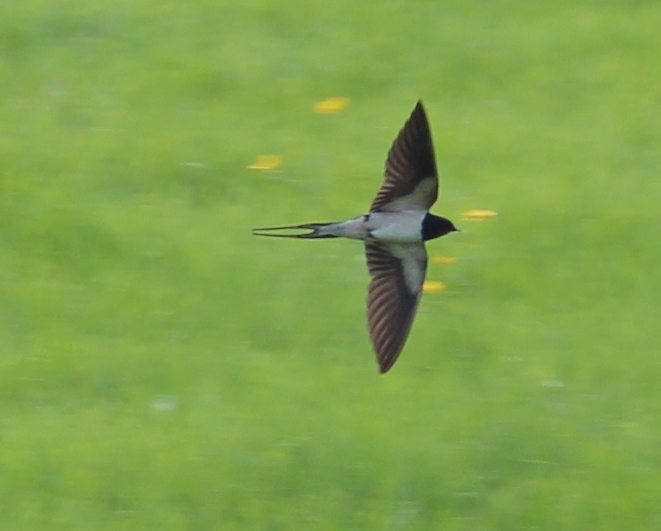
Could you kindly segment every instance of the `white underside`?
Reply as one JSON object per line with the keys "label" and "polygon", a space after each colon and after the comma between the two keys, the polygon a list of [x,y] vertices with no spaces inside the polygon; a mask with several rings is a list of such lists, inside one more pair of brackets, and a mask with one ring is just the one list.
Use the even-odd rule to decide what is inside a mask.
{"label": "white underside", "polygon": [[369,214],[367,222],[364,215],[342,222],[334,223],[323,228],[320,233],[361,240],[372,239],[385,242],[400,243],[422,242],[421,229],[422,222],[427,212],[418,210],[410,210],[397,212],[377,212]]}

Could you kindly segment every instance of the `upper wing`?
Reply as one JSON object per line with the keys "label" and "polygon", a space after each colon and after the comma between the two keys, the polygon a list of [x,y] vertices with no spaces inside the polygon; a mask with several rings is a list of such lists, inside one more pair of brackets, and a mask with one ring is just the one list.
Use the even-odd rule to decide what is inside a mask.
{"label": "upper wing", "polygon": [[385,211],[399,211],[408,209],[429,210],[438,197],[438,178],[432,141],[428,121],[422,104],[419,100],[410,117],[396,138],[388,154],[385,172],[385,179],[370,208],[370,212]]}
{"label": "upper wing", "polygon": [[390,244],[366,240],[365,242],[368,268],[371,276],[367,302],[368,327],[381,372],[384,373],[392,367],[401,351],[409,333],[417,308],[421,293],[427,265],[427,256],[424,243]]}

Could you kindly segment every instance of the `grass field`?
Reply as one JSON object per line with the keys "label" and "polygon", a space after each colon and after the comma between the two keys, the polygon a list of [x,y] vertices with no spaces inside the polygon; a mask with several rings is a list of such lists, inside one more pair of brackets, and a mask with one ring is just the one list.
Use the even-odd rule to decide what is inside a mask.
{"label": "grass field", "polygon": [[[0,528],[14,530],[183,529],[661,530],[661,223],[658,218],[661,195],[661,10],[657,1],[386,1],[378,3],[245,0],[234,2],[154,0],[99,2],[29,0],[0,4]],[[340,219],[365,212],[380,183],[385,153],[419,97],[428,106],[444,190],[435,212],[453,219],[463,232],[429,243],[430,255],[457,257],[455,265],[430,264],[428,278],[446,283],[444,292],[425,295],[408,344],[393,371],[379,377],[363,321],[367,275],[360,243],[348,241],[305,242],[252,238],[250,227]],[[335,115],[315,114],[314,104],[330,95],[351,98],[350,106]],[[283,162],[276,172],[246,169],[261,154],[280,155]],[[490,208],[500,215],[483,223],[461,219],[470,208]]]}

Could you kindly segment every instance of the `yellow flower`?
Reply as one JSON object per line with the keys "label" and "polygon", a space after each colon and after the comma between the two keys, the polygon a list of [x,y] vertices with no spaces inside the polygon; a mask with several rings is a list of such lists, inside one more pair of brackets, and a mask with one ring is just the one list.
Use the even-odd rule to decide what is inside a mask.
{"label": "yellow flower", "polygon": [[437,281],[425,281],[423,284],[423,293],[428,293],[433,294],[438,293],[444,290],[446,286],[443,282]]}
{"label": "yellow flower", "polygon": [[248,166],[249,169],[264,170],[272,170],[278,168],[282,163],[282,157],[277,155],[259,155],[254,163]]}
{"label": "yellow flower", "polygon": [[441,256],[435,256],[437,257],[432,257],[432,262],[438,264],[451,264],[456,263],[457,259],[455,257]]}
{"label": "yellow flower", "polygon": [[464,219],[480,221],[491,218],[497,216],[497,213],[491,210],[483,209],[472,209],[463,213]]}
{"label": "yellow flower", "polygon": [[331,114],[339,112],[349,105],[351,99],[342,97],[330,97],[315,104],[314,110],[316,113],[323,114]]}

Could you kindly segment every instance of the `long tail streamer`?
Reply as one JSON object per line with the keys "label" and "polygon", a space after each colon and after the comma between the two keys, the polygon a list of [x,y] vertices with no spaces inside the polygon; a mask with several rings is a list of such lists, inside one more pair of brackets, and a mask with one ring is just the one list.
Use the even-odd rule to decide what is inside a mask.
{"label": "long tail streamer", "polygon": [[[288,238],[310,239],[329,238],[334,238],[338,236],[330,234],[320,234],[320,230],[325,227],[333,223],[307,223],[305,224],[288,226],[261,228],[252,229],[252,233],[255,235],[262,236]],[[287,234],[277,233],[274,231],[295,231],[303,230],[312,231],[308,232],[295,234]]]}

